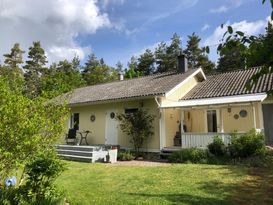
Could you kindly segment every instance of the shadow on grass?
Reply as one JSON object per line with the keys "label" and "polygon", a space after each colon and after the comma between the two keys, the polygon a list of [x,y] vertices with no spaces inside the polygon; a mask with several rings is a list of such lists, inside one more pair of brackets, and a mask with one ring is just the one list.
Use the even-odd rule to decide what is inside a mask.
{"label": "shadow on grass", "polygon": [[[229,204],[252,205],[256,204],[263,205],[273,205],[273,170],[269,169],[253,168],[246,168],[242,167],[239,169],[238,167],[228,166],[228,171],[226,174],[233,176],[242,176],[242,170],[246,170],[247,174],[242,182],[238,183],[234,182],[226,183],[219,181],[212,180],[199,183],[198,185],[198,189],[203,192],[205,196],[201,196],[194,194],[179,193],[175,194],[171,193],[169,194],[165,194],[133,193],[127,193],[128,195],[140,197],[151,198],[159,198],[172,204],[179,204],[200,205],[198,204],[207,205],[216,205],[220,204],[222,205]],[[222,177],[225,177],[224,173]]]}
{"label": "shadow on grass", "polygon": [[145,194],[129,193],[129,195],[140,197],[150,198],[150,197],[163,199],[163,200],[167,201],[172,204],[180,204],[199,205],[207,204],[210,205],[223,205],[228,204],[223,200],[215,198],[203,197],[193,195],[185,194]]}

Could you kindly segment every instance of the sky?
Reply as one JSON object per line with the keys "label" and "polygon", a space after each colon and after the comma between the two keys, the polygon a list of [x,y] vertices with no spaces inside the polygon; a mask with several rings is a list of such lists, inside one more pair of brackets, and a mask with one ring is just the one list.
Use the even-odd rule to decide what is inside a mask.
{"label": "sky", "polygon": [[262,6],[262,0],[143,0],[19,0],[0,0],[0,59],[3,63],[3,54],[9,53],[14,43],[18,42],[26,53],[23,58],[27,59],[27,51],[33,41],[40,41],[50,63],[65,59],[71,60],[77,54],[83,63],[92,52],[99,58],[103,58],[106,64],[113,66],[119,61],[126,67],[128,61],[133,55],[138,56],[148,48],[153,50],[160,41],[168,42],[173,34],[177,33],[182,39],[182,49],[186,47],[187,36],[194,32],[202,38],[201,46],[209,45],[211,49],[210,57],[213,61],[217,60],[216,48],[226,30],[221,28],[221,24],[232,25],[234,29],[243,31],[250,35],[263,33],[271,11],[269,0]]}

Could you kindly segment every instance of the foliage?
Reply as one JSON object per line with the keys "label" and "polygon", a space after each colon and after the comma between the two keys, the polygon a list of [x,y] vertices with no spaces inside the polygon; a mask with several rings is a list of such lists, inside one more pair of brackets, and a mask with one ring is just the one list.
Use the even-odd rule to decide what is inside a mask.
{"label": "foliage", "polygon": [[[251,35],[250,36],[241,31],[236,31],[230,26],[227,27],[227,31],[224,33],[222,41],[223,41],[217,48],[218,52],[224,52],[221,50],[228,48],[228,45],[235,41],[238,46],[237,49],[231,46],[231,50],[236,50],[239,48],[240,54],[239,56],[243,56],[245,59],[245,63],[246,67],[262,66],[259,72],[253,75],[247,83],[247,88],[250,90],[259,80],[261,78],[266,74],[273,73],[273,68],[272,70],[273,62],[272,56],[273,54],[272,46],[273,38],[273,31],[272,26],[270,22],[268,22],[268,26],[266,29],[266,34],[257,36]],[[272,10],[273,10],[273,0],[270,1]],[[273,11],[271,11],[271,20],[273,20]],[[267,0],[262,0],[263,5]],[[273,90],[268,92],[272,94]],[[229,51],[227,52],[233,52]]]}
{"label": "foliage", "polygon": [[144,74],[144,75],[148,75],[153,73],[154,71],[154,66],[155,60],[153,52],[149,49],[146,49],[144,53],[140,55],[140,57],[138,59],[137,71]]}
{"label": "foliage", "polygon": [[26,91],[26,95],[31,98],[37,97],[41,92],[41,77],[44,72],[46,63],[48,62],[46,57],[45,52],[41,45],[39,41],[35,42],[33,42],[33,46],[29,47],[28,58],[30,60],[27,60],[25,66],[23,67],[26,72],[25,71],[24,77],[25,75]]}
{"label": "foliage", "polygon": [[120,161],[130,161],[134,159],[135,158],[133,154],[129,151],[119,151],[118,154],[117,159]]}
{"label": "foliage", "polygon": [[207,151],[202,149],[194,148],[189,148],[187,149],[182,149],[178,151],[173,152],[169,157],[168,159],[170,162],[179,163],[183,163],[187,162],[194,163],[204,163],[207,161],[208,155]]}
{"label": "foliage", "polygon": [[263,155],[265,154],[265,142],[264,135],[260,133],[255,132],[255,130],[251,130],[251,131],[245,134],[240,136],[234,135],[232,138],[231,143],[228,148],[231,156],[234,158],[247,158],[247,157]]}
{"label": "foliage", "polygon": [[19,43],[15,43],[12,49],[11,48],[11,52],[7,54],[4,54],[5,59],[4,62],[7,65],[12,69],[17,69],[18,71],[20,70],[19,65],[22,64],[23,64],[23,53],[26,51],[24,51],[20,48],[20,44]]}
{"label": "foliage", "polygon": [[15,188],[7,188],[3,189],[0,195],[0,200],[1,204],[48,204],[48,205],[55,204],[59,204],[63,197],[62,193],[57,189],[53,183],[58,175],[64,170],[64,166],[60,159],[57,158],[55,152],[50,152],[38,155],[32,160],[26,164],[23,175],[25,179],[23,184]]}
{"label": "foliage", "polygon": [[53,64],[45,73],[41,80],[41,83],[42,95],[47,97],[48,98],[52,98],[64,93],[68,92],[74,89],[82,86],[85,85],[85,81],[84,81],[80,72],[80,68],[79,61],[78,57],[74,57],[71,62],[67,61],[68,60],[61,61],[57,64]]}
{"label": "foliage", "polygon": [[66,120],[67,110],[64,105],[58,105],[47,103],[42,99],[39,98],[32,100],[24,96],[21,88],[11,90],[6,79],[0,77],[0,121],[1,119],[0,128],[0,176],[1,180],[5,179],[11,171],[33,158],[38,152],[52,149],[52,145],[63,132],[64,126]]}
{"label": "foliage", "polygon": [[154,116],[148,113],[149,112],[142,109],[140,109],[136,112],[131,114],[118,114],[117,117],[120,123],[120,126],[121,130],[131,138],[130,141],[133,145],[137,156],[140,154],[139,150],[142,146],[145,140],[146,140],[154,134],[153,131],[153,126]]}
{"label": "foliage", "polygon": [[223,156],[226,152],[226,148],[222,140],[219,136],[215,136],[212,143],[209,144],[208,147],[209,152],[215,155],[216,156]]}
{"label": "foliage", "polygon": [[157,67],[156,72],[161,72],[172,71],[177,69],[177,56],[178,54],[181,50],[181,41],[179,36],[175,33],[174,33],[171,39],[171,42],[169,46],[164,42],[159,43],[155,50],[155,56]]}
{"label": "foliage", "polygon": [[125,72],[124,77],[128,79],[129,79],[141,76],[144,74],[138,70],[138,65],[137,58],[134,56],[133,55],[128,63],[128,69],[125,69]]}
{"label": "foliage", "polygon": [[235,38],[236,39],[232,39],[229,41],[224,45],[223,46],[219,52],[220,56],[220,57],[218,60],[217,71],[224,72],[230,71],[238,69],[244,69],[246,65],[245,56],[245,52],[247,49],[248,48],[244,45],[240,43],[239,39]]}
{"label": "foliage", "polygon": [[184,51],[188,58],[189,68],[197,68],[201,67],[204,69],[205,73],[211,73],[214,68],[214,64],[209,60],[207,55],[206,52],[206,47],[200,47],[199,43],[200,45],[201,38],[194,33],[192,35],[188,36],[187,46],[185,50],[186,51]]}
{"label": "foliage", "polygon": [[100,83],[102,83],[115,80],[116,78],[117,80],[118,73],[115,69],[105,64],[103,59],[98,60],[94,53],[93,54],[89,56],[88,59],[83,68],[83,73],[82,71],[83,79],[86,81],[87,85],[92,85]]}

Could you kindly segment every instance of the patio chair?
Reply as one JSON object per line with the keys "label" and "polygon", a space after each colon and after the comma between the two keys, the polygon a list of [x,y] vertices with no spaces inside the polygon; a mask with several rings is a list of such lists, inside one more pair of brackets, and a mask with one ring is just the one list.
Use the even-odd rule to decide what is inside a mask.
{"label": "patio chair", "polygon": [[68,134],[67,133],[65,139],[67,144],[71,144],[73,145],[77,144],[77,136],[76,138],[77,134],[77,130],[75,129],[69,129]]}

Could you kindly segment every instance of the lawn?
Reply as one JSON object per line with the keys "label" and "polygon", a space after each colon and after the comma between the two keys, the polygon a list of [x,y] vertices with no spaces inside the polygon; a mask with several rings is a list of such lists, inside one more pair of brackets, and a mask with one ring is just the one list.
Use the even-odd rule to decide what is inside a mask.
{"label": "lawn", "polygon": [[192,205],[215,204],[245,204],[249,205],[253,204],[273,204],[273,171],[235,166],[202,165],[186,164],[177,164],[168,166],[156,167],[132,166],[119,166],[108,164],[95,164],[72,162],[67,162],[67,169],[57,180],[57,184],[64,192],[70,204],[74,205],[78,204],[82,205],[95,204],[187,204]]}

